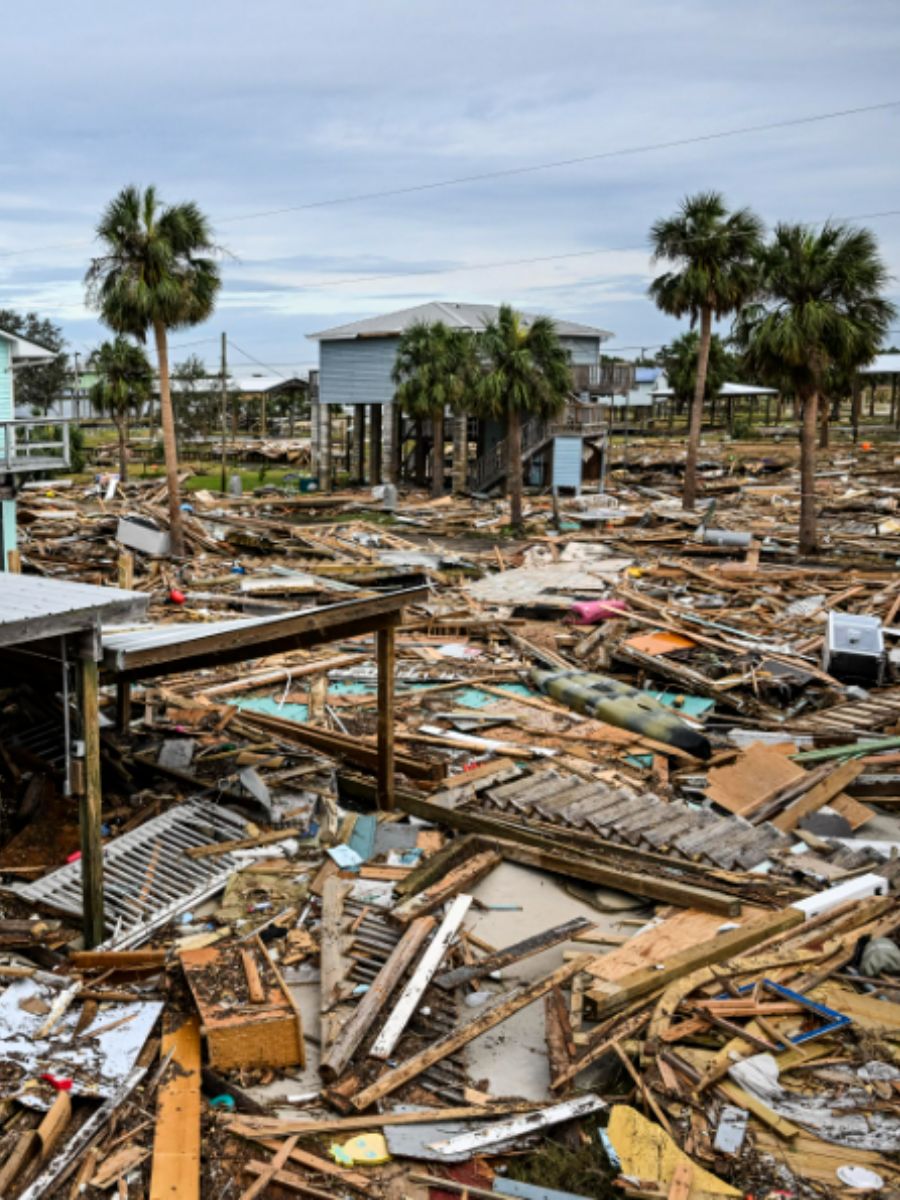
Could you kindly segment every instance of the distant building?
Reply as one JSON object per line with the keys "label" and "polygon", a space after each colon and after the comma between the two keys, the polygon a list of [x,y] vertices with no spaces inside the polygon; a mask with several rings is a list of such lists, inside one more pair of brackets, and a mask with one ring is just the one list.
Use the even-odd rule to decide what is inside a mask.
{"label": "distant building", "polygon": [[[396,479],[404,466],[401,459],[403,445],[410,440],[411,430],[402,424],[394,400],[395,386],[392,377],[400,336],[416,323],[440,324],[478,334],[499,314],[498,306],[435,301],[308,335],[319,344],[319,366],[311,396],[313,403],[313,468],[326,482],[331,473],[330,411],[343,406],[353,407],[357,476],[363,477],[368,424],[370,480]],[[454,423],[454,459],[464,459],[467,469],[469,441],[476,440],[478,460],[469,475],[470,485],[486,488],[501,480],[506,470],[502,443],[506,432],[493,421],[469,422],[458,419]],[[552,319],[561,343],[568,350],[573,367],[587,376],[599,368],[601,345],[612,336],[608,331],[563,320]],[[549,462],[580,464],[580,441],[577,455],[550,450],[543,430],[531,429],[531,441],[526,429],[522,456],[531,462],[528,479],[548,482]],[[570,422],[572,440],[580,435],[574,421]],[[526,325],[535,319],[535,314],[522,313]],[[430,428],[425,429],[433,459]],[[455,461],[457,473],[464,464]],[[573,473],[570,485],[578,486]],[[443,470],[443,460],[436,468]]]}
{"label": "distant building", "polygon": [[58,440],[48,435],[46,418],[17,419],[15,404],[15,374],[19,371],[55,359],[56,353],[15,334],[0,330],[0,572],[9,569],[11,551],[15,551],[17,542],[16,495],[21,478],[25,474],[55,470],[69,465],[67,427],[63,426],[62,434]]}

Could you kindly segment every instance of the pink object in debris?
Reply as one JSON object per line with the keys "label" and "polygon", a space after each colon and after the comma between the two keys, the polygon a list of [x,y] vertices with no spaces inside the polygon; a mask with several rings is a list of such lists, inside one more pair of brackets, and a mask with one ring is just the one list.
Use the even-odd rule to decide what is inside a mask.
{"label": "pink object in debris", "polygon": [[613,599],[605,600],[575,602],[571,607],[568,617],[570,623],[582,625],[594,624],[608,619],[612,619],[628,611],[627,606],[624,601]]}

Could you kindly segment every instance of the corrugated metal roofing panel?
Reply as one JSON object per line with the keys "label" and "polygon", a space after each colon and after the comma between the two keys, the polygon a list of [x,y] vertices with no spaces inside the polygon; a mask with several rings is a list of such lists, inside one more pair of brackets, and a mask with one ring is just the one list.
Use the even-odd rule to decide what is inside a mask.
{"label": "corrugated metal roofing panel", "polygon": [[150,598],[142,593],[27,575],[0,573],[0,645],[13,645],[26,641],[81,629],[91,629],[102,620],[127,620],[144,615]]}

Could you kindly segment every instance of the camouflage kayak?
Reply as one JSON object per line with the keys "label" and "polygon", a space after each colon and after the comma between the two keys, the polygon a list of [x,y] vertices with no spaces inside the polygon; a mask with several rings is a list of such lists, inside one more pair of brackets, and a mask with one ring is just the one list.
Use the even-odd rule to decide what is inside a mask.
{"label": "camouflage kayak", "polygon": [[580,713],[672,746],[704,759],[710,756],[711,748],[707,738],[650,695],[619,681],[599,675],[574,671],[553,671],[535,668],[530,671],[531,681],[543,692]]}

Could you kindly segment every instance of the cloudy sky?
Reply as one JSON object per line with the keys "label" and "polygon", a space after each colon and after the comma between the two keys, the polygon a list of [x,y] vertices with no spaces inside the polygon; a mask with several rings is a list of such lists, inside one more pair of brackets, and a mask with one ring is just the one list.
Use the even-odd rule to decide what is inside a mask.
{"label": "cloudy sky", "polygon": [[[4,14],[4,66],[0,76],[0,307],[37,311],[62,323],[73,349],[86,354],[103,333],[84,303],[83,279],[98,213],[122,184],[155,182],[165,200],[195,199],[209,215],[226,254],[221,304],[209,324],[172,335],[176,360],[194,352],[214,362],[220,331],[228,331],[234,370],[289,374],[314,364],[316,350],[306,333],[433,298],[512,303],[614,330],[613,347],[655,347],[679,331],[647,301],[649,225],[692,190],[719,188],[733,205],[752,205],[767,222],[861,216],[876,231],[891,272],[900,279],[900,56],[897,0],[762,0],[739,6],[712,0],[554,0],[367,0],[155,0],[46,0],[36,8],[9,5]],[[711,135],[892,101],[899,107],[720,138]]]}

